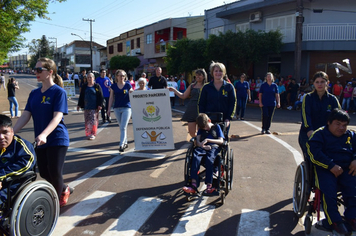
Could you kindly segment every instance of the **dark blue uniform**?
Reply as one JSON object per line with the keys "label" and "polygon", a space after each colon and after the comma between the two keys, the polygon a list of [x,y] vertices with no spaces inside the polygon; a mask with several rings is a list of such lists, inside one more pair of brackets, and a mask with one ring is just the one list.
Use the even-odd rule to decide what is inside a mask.
{"label": "dark blue uniform", "polygon": [[302,119],[302,124],[300,129],[299,138],[299,144],[303,152],[306,153],[306,149],[305,145],[308,140],[307,133],[311,130],[316,130],[321,127],[327,125],[327,120],[332,110],[336,108],[341,108],[337,98],[333,95],[327,92],[323,96],[321,100],[316,91],[306,94],[302,103],[301,115]]}
{"label": "dark blue uniform", "polygon": [[248,92],[246,92],[250,89],[249,84],[247,81],[241,82],[242,81],[237,81],[235,84],[237,99],[236,116],[239,116],[241,110],[241,118],[243,118],[245,113],[246,105],[248,97]]}
{"label": "dark blue uniform", "polygon": [[[322,202],[324,211],[329,224],[343,221],[338,211],[337,200],[337,191],[340,190],[343,195],[343,199],[345,203],[345,210],[344,215],[346,219],[356,219],[356,177],[349,174],[349,166],[352,161],[356,160],[355,156],[356,144],[356,137],[354,132],[348,130],[345,134],[340,137],[336,137],[328,130],[328,126],[324,126],[315,131],[306,145],[309,157],[314,166],[315,178],[315,185],[322,191]],[[342,167],[343,173],[337,177],[330,171],[336,164]]]}
{"label": "dark blue uniform", "polygon": [[[5,149],[0,150],[0,181],[3,182],[5,178],[12,176],[21,175],[30,170],[32,170],[36,162],[33,145],[29,142],[15,135],[13,140],[9,146]],[[3,203],[7,199],[7,189],[6,183],[3,183],[3,187],[0,191],[0,198]],[[12,196],[18,188],[19,184],[17,184],[12,186],[10,190]]]}
{"label": "dark blue uniform", "polygon": [[236,95],[235,90],[232,84],[225,81],[224,80],[222,85],[219,91],[215,88],[213,80],[212,82],[205,84],[202,89],[199,97],[198,104],[198,113],[221,112],[223,113],[223,119],[226,120],[226,119],[231,120],[233,118],[236,106]]}

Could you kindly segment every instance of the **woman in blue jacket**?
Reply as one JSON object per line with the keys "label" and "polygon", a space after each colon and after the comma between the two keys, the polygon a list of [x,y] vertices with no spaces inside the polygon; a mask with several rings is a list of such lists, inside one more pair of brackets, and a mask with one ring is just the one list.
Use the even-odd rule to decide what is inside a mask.
{"label": "woman in blue jacket", "polygon": [[210,73],[213,78],[213,81],[204,85],[200,94],[198,102],[198,113],[220,112],[223,113],[223,119],[227,127],[226,131],[229,132],[230,126],[230,122],[234,116],[236,105],[236,95],[235,90],[233,85],[225,80],[224,79],[226,76],[226,69],[223,63],[215,62],[213,61],[210,66]]}
{"label": "woman in blue jacket", "polygon": [[311,92],[305,95],[302,104],[301,114],[302,118],[302,122],[299,134],[299,144],[303,152],[303,154],[307,154],[306,143],[313,132],[319,128],[323,126],[327,125],[327,121],[330,114],[333,109],[337,108],[341,109],[338,99],[327,91],[327,85],[329,80],[327,75],[324,71],[319,71],[314,74],[313,79],[314,90]]}

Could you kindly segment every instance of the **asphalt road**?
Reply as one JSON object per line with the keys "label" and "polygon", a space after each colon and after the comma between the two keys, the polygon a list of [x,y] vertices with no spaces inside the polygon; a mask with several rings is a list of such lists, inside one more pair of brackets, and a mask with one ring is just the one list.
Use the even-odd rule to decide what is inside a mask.
{"label": "asphalt road", "polygon": [[[233,189],[226,197],[225,204],[221,206],[219,197],[203,197],[191,202],[187,202],[181,189],[184,183],[183,169],[185,153],[189,137],[186,126],[180,120],[184,107],[177,107],[173,110],[172,122],[174,134],[175,149],[164,151],[134,151],[134,142],[131,121],[128,128],[129,149],[123,154],[118,152],[119,128],[114,118],[111,124],[100,124],[97,139],[90,141],[85,139],[83,113],[76,110],[77,97],[69,101],[69,113],[65,118],[71,141],[64,169],[64,181],[76,189],[70,197],[67,206],[61,208],[61,214],[54,235],[126,235],[239,235],[304,235],[304,230],[300,220],[295,217],[292,208],[292,199],[294,176],[297,165],[301,160],[300,149],[297,140],[300,123],[300,111],[276,110],[271,129],[274,135],[260,135],[260,108],[252,105],[247,106],[245,121],[232,121],[230,133],[235,138],[231,138],[230,146],[234,151],[234,168]],[[16,93],[20,106],[20,110],[24,109],[29,92],[38,85],[34,76],[24,75],[13,75],[18,79],[20,88]],[[19,135],[31,141],[34,140],[32,120],[21,131]],[[4,91],[0,91],[0,113],[9,114],[7,96]],[[330,235],[312,228],[312,235]],[[351,115],[352,119],[350,127],[355,129],[356,115]]]}

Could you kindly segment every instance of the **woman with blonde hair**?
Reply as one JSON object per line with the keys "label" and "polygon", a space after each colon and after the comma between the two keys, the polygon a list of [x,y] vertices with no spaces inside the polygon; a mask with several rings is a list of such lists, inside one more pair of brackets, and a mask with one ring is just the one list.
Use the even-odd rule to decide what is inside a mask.
{"label": "woman with blonde hair", "polygon": [[198,113],[220,112],[223,113],[223,119],[226,124],[226,130],[228,134],[230,127],[230,122],[234,116],[236,105],[237,100],[235,90],[232,84],[225,80],[226,76],[226,69],[224,64],[217,62],[212,61],[210,65],[210,73],[214,80],[204,85],[201,91],[200,96],[198,100]]}
{"label": "woman with blonde hair", "polygon": [[41,177],[45,179],[53,185],[57,192],[60,202],[60,206],[65,206],[72,191],[68,186],[64,184],[62,173],[67,150],[69,145],[69,137],[67,129],[63,119],[64,115],[68,115],[67,95],[65,90],[60,87],[61,82],[61,78],[57,73],[57,69],[53,60],[46,58],[39,58],[36,64],[35,70],[37,81],[42,83],[41,87],[31,91],[25,109],[13,129],[15,133],[19,132],[29,121],[32,117],[34,125],[35,139],[37,146],[36,151],[38,168]]}
{"label": "woman with blonde hair", "polygon": [[[133,91],[131,84],[125,81],[127,78],[127,73],[123,70],[117,70],[115,74],[115,79],[116,83],[112,84],[110,88],[109,106],[107,107],[111,108],[115,98],[114,108],[114,112],[119,125],[120,131],[120,138],[119,151],[122,152],[128,147],[127,140],[127,128],[131,114],[131,106],[129,98],[129,93]],[[110,117],[110,108],[107,112],[108,117]]]}

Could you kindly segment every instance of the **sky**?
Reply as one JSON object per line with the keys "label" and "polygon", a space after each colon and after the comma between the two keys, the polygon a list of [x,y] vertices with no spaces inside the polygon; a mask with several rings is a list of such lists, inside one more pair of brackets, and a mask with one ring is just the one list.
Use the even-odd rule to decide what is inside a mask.
{"label": "sky", "polygon": [[[233,0],[151,0],[67,0],[61,3],[50,1],[48,8],[48,16],[52,20],[47,20],[38,18],[31,23],[30,32],[23,34],[26,39],[26,44],[32,41],[32,39],[39,39],[45,34],[47,38],[54,45],[57,40],[57,48],[76,40],[90,40],[90,23],[82,19],[93,19],[92,28],[93,41],[105,46],[107,40],[118,36],[122,33],[154,23],[164,19],[170,18],[194,16],[204,15],[204,10],[210,9],[233,2]],[[25,48],[18,52],[10,54],[12,55],[25,54],[29,51]],[[80,36],[71,35],[71,32]]]}

